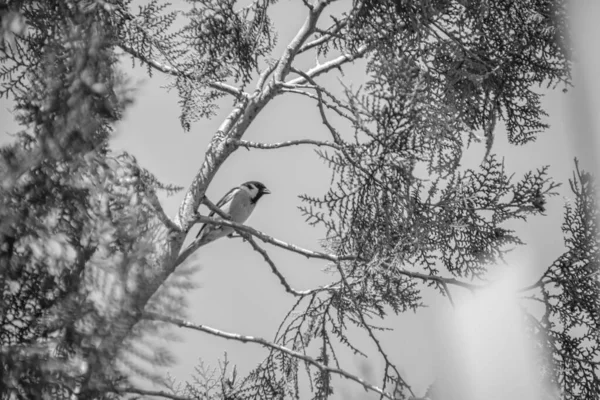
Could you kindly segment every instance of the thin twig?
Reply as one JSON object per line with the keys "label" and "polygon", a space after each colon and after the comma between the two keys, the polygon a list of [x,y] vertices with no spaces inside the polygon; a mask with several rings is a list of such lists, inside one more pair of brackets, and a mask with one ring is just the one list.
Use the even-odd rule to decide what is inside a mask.
{"label": "thin twig", "polygon": [[[333,101],[335,105],[323,99],[323,104],[329,109],[336,112],[339,116],[349,121],[353,124],[357,126],[359,125],[359,121],[355,118],[344,112],[339,109],[342,108],[350,112],[354,112],[351,108],[343,104],[338,100],[330,93],[320,87],[321,91],[326,93]],[[312,93],[308,92],[304,90],[300,90],[301,85],[294,86],[290,86],[285,83],[281,83],[282,90],[280,91],[284,92],[298,94],[308,97],[314,100],[319,100],[318,96]],[[318,89],[312,86],[306,87],[309,89]]]}
{"label": "thin twig", "polygon": [[519,292],[525,292],[542,286],[548,282],[546,282],[543,280],[544,276],[544,275],[541,277],[534,283],[521,289],[519,289]]}
{"label": "thin twig", "polygon": [[442,282],[442,285],[450,303],[453,308],[455,307],[455,303],[454,303],[452,295],[449,289],[447,284],[444,282]]}
{"label": "thin twig", "polygon": [[216,336],[245,343],[256,343],[266,348],[275,350],[303,361],[317,368],[322,372],[334,374],[338,375],[362,385],[365,389],[375,392],[388,399],[394,400],[394,397],[380,388],[368,383],[364,380],[342,369],[329,367],[317,361],[311,357],[288,348],[268,341],[262,338],[251,336],[237,334],[219,330],[205,325],[196,324],[180,319],[162,315],[152,312],[144,312],[142,317],[145,319],[166,322],[183,328],[187,328],[210,334]]}
{"label": "thin twig", "polygon": [[181,227],[174,222],[165,212],[156,193],[153,189],[147,190],[147,198],[149,202],[154,209],[158,217],[165,226],[172,231],[181,232]]}
{"label": "thin twig", "polygon": [[264,259],[270,266],[272,271],[279,279],[281,283],[285,288],[287,292],[295,296],[299,296],[303,297],[315,293],[322,291],[329,290],[337,283],[335,283],[318,288],[302,291],[297,290],[292,288],[283,275],[279,270],[275,264],[266,251],[257,244],[250,234],[244,232],[240,232],[241,236],[248,242],[249,242],[254,249],[256,251],[262,255]]}
{"label": "thin twig", "polygon": [[322,31],[321,36],[305,44],[299,49],[298,54],[300,54],[322,44],[334,38],[337,33],[347,24],[347,20],[340,22],[336,20],[334,25],[332,25],[324,31]]}

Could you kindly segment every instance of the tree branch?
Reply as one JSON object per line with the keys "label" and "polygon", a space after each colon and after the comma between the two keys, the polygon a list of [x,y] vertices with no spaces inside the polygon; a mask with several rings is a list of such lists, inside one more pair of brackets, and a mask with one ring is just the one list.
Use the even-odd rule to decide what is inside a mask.
{"label": "tree branch", "polygon": [[[125,52],[147,64],[156,70],[166,74],[178,77],[183,77],[195,81],[202,82],[201,77],[196,75],[181,71],[176,67],[163,64],[153,59],[148,58],[128,45],[122,43],[118,46]],[[207,86],[212,88],[234,96],[239,97],[246,95],[243,91],[233,86],[220,82],[216,82],[206,82]]]}
{"label": "tree branch", "polygon": [[147,198],[149,202],[154,209],[158,217],[165,226],[170,230],[180,232],[182,228],[174,222],[165,212],[156,193],[153,189],[147,190]]}
{"label": "tree branch", "polygon": [[[311,85],[308,88],[321,91],[328,95],[335,104],[330,103],[324,99],[321,99],[324,105],[329,109],[336,112],[340,117],[344,118],[349,121],[356,126],[360,125],[359,121],[355,118],[343,112],[340,108],[342,108],[350,112],[354,112],[349,107],[343,104],[330,93],[321,87],[315,87]],[[319,101],[319,96],[309,92],[302,90],[298,89],[303,85],[288,85],[285,83],[281,83],[282,88],[281,91],[286,92],[298,94],[311,98],[311,99]]]}
{"label": "tree branch", "polygon": [[277,68],[278,62],[275,62],[267,67],[259,76],[256,86],[256,90],[259,91],[263,90],[265,82],[272,73]]}
{"label": "tree branch", "polygon": [[144,319],[166,322],[183,328],[187,328],[230,340],[238,341],[244,343],[256,343],[263,347],[281,352],[300,360],[317,368],[321,371],[327,373],[335,374],[360,384],[366,390],[375,392],[388,399],[394,400],[394,397],[380,388],[368,383],[364,380],[342,369],[329,367],[315,360],[314,358],[268,341],[262,338],[237,334],[223,331],[210,327],[167,316],[165,316],[152,312],[146,312],[142,315]]}
{"label": "tree branch", "polygon": [[485,288],[485,286],[472,284],[468,283],[452,278],[448,278],[427,274],[409,271],[398,267],[397,266],[396,271],[403,275],[427,281],[434,281],[438,282],[444,286],[451,285],[462,287],[467,289],[473,292],[476,290],[480,290]]}
{"label": "tree branch", "polygon": [[[218,219],[199,215],[196,218],[196,222],[208,223],[216,225],[220,225],[230,227],[234,229],[238,232],[244,232],[256,237],[265,242],[276,246],[305,256],[308,258],[315,258],[335,262],[355,260],[356,256],[336,256],[332,254],[324,253],[310,250],[282,241],[257,230],[246,225],[236,223],[229,220]],[[198,240],[195,240],[179,257],[176,263],[176,266],[180,264],[197,249],[201,247]]]}
{"label": "tree branch", "polygon": [[543,285],[548,283],[549,282],[545,282],[543,279],[545,275],[542,275],[536,282],[528,286],[519,289],[519,292],[524,292],[543,286]]}
{"label": "tree branch", "polygon": [[[316,66],[309,70],[305,72],[308,77],[314,78],[335,68],[338,68],[345,63],[350,62],[362,57],[368,52],[369,48],[366,46],[361,46],[355,54],[349,53],[342,55],[323,64]],[[286,82],[287,85],[296,85],[305,83],[308,81],[303,77],[299,77]]]}
{"label": "tree branch", "polygon": [[299,49],[298,54],[300,54],[320,45],[334,38],[337,33],[347,24],[346,20],[339,22],[335,19],[335,24],[331,26],[322,32],[321,36],[305,44]]}
{"label": "tree branch", "polygon": [[[154,237],[165,237],[153,243],[153,256],[149,265],[131,270],[127,282],[120,282],[121,285],[137,284],[137,290],[130,292],[124,289],[125,296],[120,297],[118,301],[119,307],[106,322],[108,328],[115,333],[102,339],[97,348],[98,352],[108,356],[92,366],[90,373],[90,379],[102,374],[105,369],[110,367],[107,363],[118,350],[133,327],[139,320],[147,302],[180,263],[199,247],[196,241],[182,253],[181,249],[190,226],[197,221],[197,210],[208,186],[222,165],[237,148],[229,139],[241,139],[253,120],[278,93],[280,88],[276,85],[265,85],[264,89],[248,94],[218,83],[213,83],[221,89],[237,96],[237,101],[233,109],[213,136],[205,153],[205,157],[183,198],[175,222],[182,230],[176,234],[157,232]],[[314,28],[319,14],[330,1],[324,0],[317,2],[302,28],[288,46],[280,59],[274,72],[276,82],[284,79],[276,79],[287,73],[299,48]],[[237,225],[231,225],[231,221],[219,220],[219,224],[244,230],[264,241],[297,253],[310,257],[334,261],[349,259],[311,251],[277,240],[250,228]],[[347,55],[320,66],[313,73],[317,75],[357,57],[357,55]],[[203,216],[205,222],[217,222]],[[112,298],[106,301],[111,304]]]}
{"label": "tree branch", "polygon": [[276,81],[283,81],[289,72],[292,63],[296,55],[301,47],[314,31],[318,20],[323,10],[330,2],[326,0],[320,0],[309,8],[309,14],[304,23],[300,29],[287,47],[282,56],[280,57],[278,65],[274,73],[274,77]]}
{"label": "tree branch", "polygon": [[214,212],[221,217],[227,220],[230,220],[231,218],[229,215],[224,212],[205,196],[203,197],[202,203],[206,205],[212,212]]}
{"label": "tree branch", "polygon": [[288,293],[290,293],[295,296],[298,296],[302,297],[322,290],[326,290],[325,288],[300,291],[292,288],[277,267],[266,251],[257,244],[254,240],[250,234],[243,232],[239,232],[242,237],[249,243],[250,243],[254,250],[261,254],[266,262],[270,266],[272,271],[278,278]]}
{"label": "tree branch", "polygon": [[336,144],[331,142],[321,141],[309,139],[301,139],[297,140],[292,140],[278,143],[274,143],[270,144],[264,143],[254,142],[242,140],[235,140],[231,142],[235,143],[239,147],[262,149],[277,149],[291,146],[307,144],[321,146],[331,147],[339,150],[340,147]]}
{"label": "tree branch", "polygon": [[[340,150],[345,156],[347,161],[357,169],[361,171],[368,177],[374,181],[383,190],[387,190],[375,175],[374,171],[368,172],[363,166],[356,162],[346,150],[345,146],[340,134],[328,119],[326,114],[322,92],[322,88],[315,82],[313,78],[303,71],[298,70],[294,70],[297,74],[301,75],[301,78],[313,85],[314,89],[316,89],[318,102],[317,105],[323,123],[329,131],[335,143],[340,145]],[[289,82],[285,85],[291,85]]]}

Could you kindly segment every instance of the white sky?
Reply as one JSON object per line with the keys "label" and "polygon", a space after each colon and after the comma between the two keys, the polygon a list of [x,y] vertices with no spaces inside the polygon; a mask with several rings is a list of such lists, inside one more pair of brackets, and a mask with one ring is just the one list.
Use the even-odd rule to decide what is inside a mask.
{"label": "white sky", "polygon": [[[530,371],[526,360],[507,356],[521,357],[523,342],[515,322],[515,307],[500,289],[476,299],[459,289],[453,289],[459,305],[454,311],[446,300],[426,291],[424,299],[431,307],[384,321],[396,331],[378,335],[418,395],[422,395],[436,374],[442,382],[454,378],[456,393],[446,398],[495,398],[530,399],[532,388],[524,388],[523,380]],[[598,132],[600,83],[596,75],[600,68],[600,57],[595,45],[600,35],[596,17],[600,14],[600,1],[578,0],[573,3],[574,29],[579,63],[575,69],[576,88],[565,95],[558,89],[543,100],[552,127],[533,144],[518,148],[508,146],[502,131],[496,133],[495,151],[506,157],[508,170],[518,174],[550,163],[553,176],[566,185],[560,188],[562,195],[569,197],[567,180],[571,175],[574,155],[581,156],[585,168],[594,168]],[[193,276],[202,287],[189,293],[189,320],[224,330],[270,339],[294,299],[287,295],[258,253],[239,240],[224,239],[202,248],[197,260],[202,269]],[[318,249],[317,240],[324,236],[323,230],[307,226],[296,207],[301,204],[297,196],[304,193],[317,196],[326,192],[331,174],[308,146],[275,150],[239,150],[223,165],[207,193],[214,202],[231,187],[248,180],[261,180],[274,193],[262,199],[248,224],[271,235],[307,248]],[[199,167],[211,136],[229,110],[230,100],[225,100],[217,117],[194,123],[190,132],[184,133],[179,124],[177,94],[160,88],[167,82],[158,74],[150,80],[142,69],[130,70],[128,60],[125,69],[141,82],[135,103],[128,112],[113,141],[113,148],[127,150],[162,181],[187,187]],[[515,225],[528,245],[511,256],[511,266],[500,266],[499,270],[510,270],[520,284],[530,284],[563,251],[560,228],[564,198],[556,197],[549,200],[546,216]],[[277,97],[255,120],[244,138],[253,141],[274,142],[302,138],[326,139],[328,134],[320,122],[317,108],[307,98],[291,95]],[[214,366],[227,349],[230,361],[239,364],[243,373],[261,360],[266,352],[256,345],[227,342],[220,338],[181,331],[183,341],[169,344],[180,361],[171,374],[181,378],[188,377],[199,357]],[[294,288],[305,289],[325,282],[320,263],[274,249],[268,250]],[[304,11],[300,1],[283,0],[274,7],[274,19],[280,29],[278,49],[282,48],[303,22]],[[7,110],[11,105],[4,99],[0,99],[0,145],[11,140],[5,133],[17,131]],[[355,373],[364,372],[366,366],[380,372],[379,359],[374,355],[367,360],[348,359],[347,368]],[[350,383],[335,398],[367,398],[365,391]],[[184,193],[163,200],[163,205],[168,214],[174,216]],[[359,70],[345,67],[346,80],[358,85],[365,76]],[[504,383],[498,390],[495,381],[481,385],[495,372],[502,371],[496,381]],[[481,147],[470,152],[473,159],[480,160],[485,150]],[[309,66],[313,60],[305,60],[302,66]]]}

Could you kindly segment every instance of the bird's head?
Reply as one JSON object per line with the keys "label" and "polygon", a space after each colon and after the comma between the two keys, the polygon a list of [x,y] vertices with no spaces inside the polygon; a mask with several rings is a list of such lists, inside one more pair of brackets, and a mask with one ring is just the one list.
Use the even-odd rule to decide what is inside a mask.
{"label": "bird's head", "polygon": [[272,193],[266,188],[266,186],[260,182],[256,181],[250,181],[243,184],[242,183],[242,187],[246,189],[250,194],[253,203],[256,203],[263,195]]}

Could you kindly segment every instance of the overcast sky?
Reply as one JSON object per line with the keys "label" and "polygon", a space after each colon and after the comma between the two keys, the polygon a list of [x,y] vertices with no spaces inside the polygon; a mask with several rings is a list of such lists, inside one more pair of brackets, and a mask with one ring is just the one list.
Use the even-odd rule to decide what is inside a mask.
{"label": "overcast sky", "polygon": [[[527,388],[528,361],[523,357],[525,345],[517,327],[516,305],[510,302],[500,287],[477,298],[454,288],[458,306],[454,311],[446,300],[425,290],[425,300],[431,306],[418,312],[387,319],[384,324],[397,330],[379,335],[417,394],[421,396],[436,375],[468,386],[476,382],[478,398],[531,398],[531,388]],[[544,102],[551,128],[540,135],[536,143],[517,148],[507,145],[502,126],[496,134],[495,152],[505,157],[508,170],[518,175],[550,163],[553,177],[565,184],[571,175],[574,155],[582,158],[584,167],[593,168],[600,104],[600,83],[597,77],[600,61],[596,43],[600,35],[596,17],[600,14],[600,3],[592,0],[578,0],[573,7],[575,37],[579,46],[575,71],[576,88],[565,94],[558,90],[547,95]],[[287,295],[259,254],[239,240],[224,239],[204,247],[194,262],[201,267],[194,277],[201,287],[188,294],[190,320],[224,330],[270,339],[294,299]],[[252,179],[263,182],[273,193],[262,200],[247,224],[278,238],[311,249],[318,249],[318,240],[325,235],[322,229],[309,227],[297,208],[301,203],[297,196],[304,193],[319,196],[327,190],[332,175],[309,146],[275,150],[238,150],[221,168],[208,190],[208,196],[215,202],[231,187]],[[190,132],[184,132],[179,124],[177,94],[160,88],[168,81],[157,74],[150,80],[142,69],[131,70],[127,58],[123,68],[139,83],[136,101],[118,127],[112,145],[115,150],[127,150],[162,181],[187,187],[200,166],[209,140],[231,108],[228,98],[216,117],[193,124]],[[528,246],[516,250],[510,258],[510,265],[497,267],[496,271],[516,272],[518,285],[534,283],[543,271],[562,251],[561,220],[564,197],[549,199],[547,217],[537,217],[515,226]],[[245,139],[270,143],[302,138],[326,139],[328,134],[313,103],[305,98],[289,94],[279,97],[268,105],[248,129]],[[219,338],[182,331],[182,341],[169,344],[180,361],[171,371],[175,377],[186,378],[200,358],[214,366],[227,349],[231,361],[246,371],[262,359],[266,352],[252,344],[231,343]],[[322,264],[275,249],[268,250],[295,289],[307,289],[327,281],[321,270]],[[300,1],[282,0],[273,9],[275,22],[279,30],[278,50],[284,47],[302,23],[305,13]],[[6,133],[17,131],[9,111],[10,103],[0,99],[1,144],[12,140]],[[381,367],[377,356],[364,361],[347,357],[347,368],[355,373],[368,374],[369,367],[379,372]],[[168,214],[175,215],[184,192],[162,200]],[[359,68],[345,68],[344,79],[358,85],[364,77]],[[485,151],[482,145],[471,150],[466,164],[479,162]],[[364,392],[354,384],[343,386],[356,392],[355,398],[366,398]],[[501,381],[503,390],[486,391],[480,387],[493,388]],[[320,80],[335,82],[338,72]],[[562,195],[569,198],[567,185],[560,188]],[[375,372],[372,383],[381,384]],[[488,371],[506,371],[500,375]],[[305,67],[314,60],[305,60]]]}

